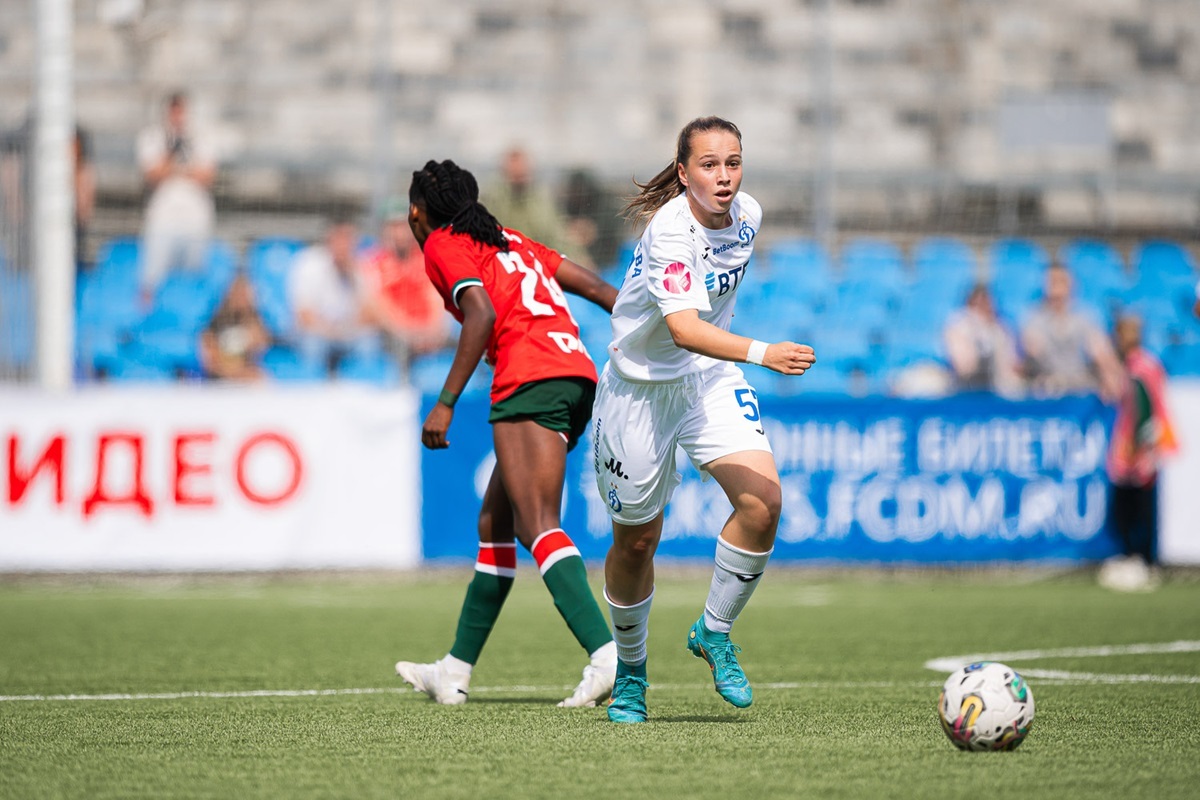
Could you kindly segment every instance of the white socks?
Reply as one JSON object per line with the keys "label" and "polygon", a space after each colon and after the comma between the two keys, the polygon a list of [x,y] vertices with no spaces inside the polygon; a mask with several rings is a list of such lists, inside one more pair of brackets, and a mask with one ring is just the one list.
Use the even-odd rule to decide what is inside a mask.
{"label": "white socks", "polygon": [[646,645],[648,633],[648,620],[654,592],[653,587],[650,594],[645,600],[631,606],[624,606],[614,603],[605,589],[604,595],[609,606],[617,654],[620,660],[630,666],[636,666],[645,662],[647,656]]}
{"label": "white socks", "polygon": [[765,568],[773,550],[765,553],[753,553],[734,547],[718,536],[715,559],[715,567],[705,607],[704,624],[710,631],[729,634],[733,624],[753,593]]}

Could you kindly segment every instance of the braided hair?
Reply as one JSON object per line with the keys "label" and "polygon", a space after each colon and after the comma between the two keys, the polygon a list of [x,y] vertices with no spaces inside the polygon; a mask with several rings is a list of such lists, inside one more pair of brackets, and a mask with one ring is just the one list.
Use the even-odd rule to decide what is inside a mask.
{"label": "braided hair", "polygon": [[734,123],[716,116],[694,118],[681,131],[678,138],[675,159],[654,177],[644,184],[634,181],[640,192],[629,200],[624,210],[626,218],[637,221],[648,221],[662,206],[686,190],[678,176],[677,165],[686,163],[692,152],[692,138],[694,134],[715,131],[725,131],[734,135],[741,142],[741,132]]}
{"label": "braided hair", "polygon": [[424,209],[430,225],[435,228],[450,226],[455,232],[464,233],[477,242],[508,252],[509,247],[499,222],[479,200],[479,186],[471,172],[460,167],[451,160],[437,161],[429,160],[420,171],[414,171],[409,191],[409,202]]}

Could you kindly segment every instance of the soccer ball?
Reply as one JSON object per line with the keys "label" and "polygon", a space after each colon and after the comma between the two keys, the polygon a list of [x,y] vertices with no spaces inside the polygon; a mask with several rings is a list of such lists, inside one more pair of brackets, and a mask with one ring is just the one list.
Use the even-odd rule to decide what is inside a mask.
{"label": "soccer ball", "polygon": [[962,751],[1014,750],[1029,733],[1034,717],[1034,699],[1030,687],[1014,669],[997,662],[979,662],[964,667],[951,674],[944,683],[938,709],[942,727],[953,744]]}

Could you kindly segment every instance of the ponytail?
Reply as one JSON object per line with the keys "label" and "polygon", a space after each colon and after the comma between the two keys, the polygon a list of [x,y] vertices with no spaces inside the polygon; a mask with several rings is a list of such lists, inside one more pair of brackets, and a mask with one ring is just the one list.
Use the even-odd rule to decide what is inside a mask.
{"label": "ponytail", "polygon": [[633,181],[640,191],[629,200],[624,210],[625,217],[633,221],[648,222],[661,207],[686,190],[678,175],[678,165],[686,163],[691,154],[692,146],[691,140],[694,134],[718,130],[722,130],[734,134],[740,143],[742,138],[740,131],[734,123],[716,116],[695,118],[684,127],[678,137],[675,159],[671,163],[645,184]]}
{"label": "ponytail", "polygon": [[409,191],[410,202],[423,208],[431,226],[438,228],[449,226],[456,232],[465,234],[477,242],[507,251],[509,246],[499,222],[479,200],[478,184],[472,173],[449,160],[440,162],[429,160],[421,170],[414,172]]}

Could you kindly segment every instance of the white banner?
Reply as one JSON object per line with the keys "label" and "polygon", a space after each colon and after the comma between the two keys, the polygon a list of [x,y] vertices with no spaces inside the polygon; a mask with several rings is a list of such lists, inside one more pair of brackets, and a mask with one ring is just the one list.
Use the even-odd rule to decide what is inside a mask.
{"label": "white banner", "polygon": [[1160,530],[1159,551],[1161,560],[1168,564],[1200,564],[1200,381],[1176,379],[1169,384],[1168,405],[1177,424],[1176,432],[1180,442],[1180,452],[1166,463],[1160,487],[1159,505],[1160,513]]}
{"label": "white banner", "polygon": [[420,564],[420,499],[418,397],[409,391],[382,391],[355,385],[312,387],[111,387],[60,394],[12,389],[0,392],[0,570],[209,570],[410,567]]}

